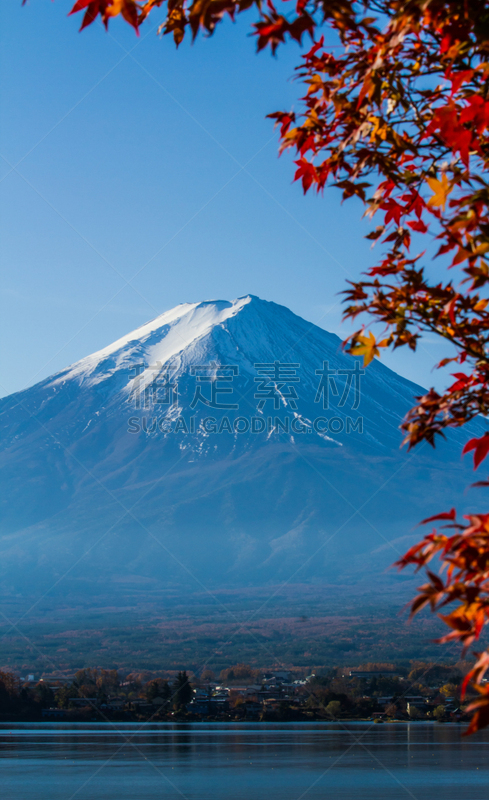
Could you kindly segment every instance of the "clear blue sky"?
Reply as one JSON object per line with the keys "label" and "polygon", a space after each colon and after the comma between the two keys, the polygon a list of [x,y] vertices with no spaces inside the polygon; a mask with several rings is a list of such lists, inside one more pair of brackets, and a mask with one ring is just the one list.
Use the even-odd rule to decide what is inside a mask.
{"label": "clear blue sky", "polygon": [[[356,277],[376,257],[363,237],[367,229],[357,200],[341,205],[338,189],[304,198],[300,186],[292,183],[293,165],[290,157],[277,158],[277,139],[267,113],[293,107],[301,87],[290,80],[299,58],[299,47],[288,44],[274,59],[267,53],[255,55],[255,43],[248,35],[253,14],[234,25],[228,21],[212,38],[176,49],[169,37],[158,38],[155,27],[162,15],[143,27],[140,40],[123,20],[113,22],[108,35],[99,23],[78,34],[81,17],[66,17],[71,1],[32,0],[22,9],[20,0],[10,0],[0,5],[1,49],[0,214],[3,287],[1,320],[2,364],[0,394],[14,392],[41,379],[114,340],[177,303],[217,298],[230,299],[249,293],[286,305],[303,317],[342,335],[340,293],[347,277]],[[404,352],[388,356],[385,363],[424,386],[437,380],[431,367],[446,351],[435,340],[426,342],[416,358]]]}

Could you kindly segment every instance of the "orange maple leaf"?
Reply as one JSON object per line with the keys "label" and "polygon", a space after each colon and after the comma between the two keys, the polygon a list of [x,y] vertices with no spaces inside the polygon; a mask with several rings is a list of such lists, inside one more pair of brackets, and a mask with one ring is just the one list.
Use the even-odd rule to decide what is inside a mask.
{"label": "orange maple leaf", "polygon": [[388,340],[384,338],[381,342],[377,342],[375,337],[371,331],[368,336],[369,337],[360,335],[356,337],[356,342],[350,351],[352,355],[363,355],[364,361],[364,366],[370,364],[374,357],[380,355],[379,348],[387,346]]}
{"label": "orange maple leaf", "polygon": [[440,207],[445,210],[446,201],[448,196],[452,190],[452,186],[448,180],[446,174],[443,173],[440,181],[434,178],[427,178],[427,182],[429,186],[434,193],[432,197],[428,201],[428,205],[434,208]]}

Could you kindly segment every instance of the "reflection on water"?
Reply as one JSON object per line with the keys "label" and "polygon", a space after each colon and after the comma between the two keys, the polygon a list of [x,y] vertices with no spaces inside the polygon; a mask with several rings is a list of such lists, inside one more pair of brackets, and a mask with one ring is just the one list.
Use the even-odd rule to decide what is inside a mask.
{"label": "reflection on water", "polygon": [[0,762],[2,794],[6,800],[151,800],[307,800],[396,800],[401,797],[421,800],[486,800],[489,796],[489,731],[468,739],[462,739],[462,726],[420,723],[375,725],[359,722],[348,724],[299,723],[173,724],[68,724],[56,723],[0,724]]}

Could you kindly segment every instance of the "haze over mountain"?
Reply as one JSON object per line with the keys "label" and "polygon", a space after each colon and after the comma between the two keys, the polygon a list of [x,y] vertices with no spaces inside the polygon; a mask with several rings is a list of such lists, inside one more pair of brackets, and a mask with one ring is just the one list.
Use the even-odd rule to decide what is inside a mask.
{"label": "haze over mountain", "polygon": [[[0,401],[2,505],[0,559],[4,591],[25,594],[48,590],[64,573],[63,592],[71,586],[90,597],[106,592],[122,597],[128,586],[145,591],[155,587],[241,587],[314,581],[353,586],[371,580],[373,569],[382,575],[413,537],[412,527],[422,518],[464,500],[463,491],[469,470],[460,460],[460,435],[435,450],[424,446],[410,454],[400,448],[399,423],[421,389],[375,360],[362,377],[355,359],[342,352],[340,339],[279,306],[250,295],[234,300],[181,304],[109,346],[28,389]],[[393,571],[383,578],[402,587],[402,582]]]}

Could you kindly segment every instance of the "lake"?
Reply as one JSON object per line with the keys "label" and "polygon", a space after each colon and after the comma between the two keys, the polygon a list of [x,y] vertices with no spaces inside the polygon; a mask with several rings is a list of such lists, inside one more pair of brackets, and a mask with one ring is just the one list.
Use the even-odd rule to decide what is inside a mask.
{"label": "lake", "polygon": [[150,724],[126,723],[50,723],[0,724],[0,763],[3,800],[149,800],[309,800],[332,798],[339,800],[434,800],[486,800],[489,796],[489,731],[463,740],[463,726],[425,723],[397,723],[378,725],[365,722],[347,723],[173,723]]}

